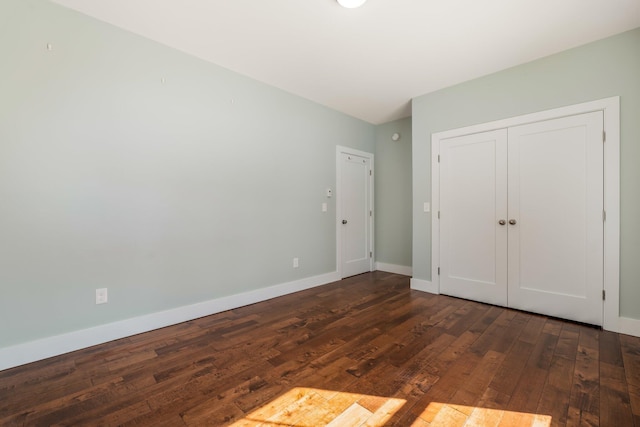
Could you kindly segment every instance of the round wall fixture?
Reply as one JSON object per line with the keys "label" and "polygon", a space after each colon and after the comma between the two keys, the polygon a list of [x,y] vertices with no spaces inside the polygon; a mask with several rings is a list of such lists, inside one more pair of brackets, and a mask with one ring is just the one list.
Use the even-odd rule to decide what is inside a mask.
{"label": "round wall fixture", "polygon": [[361,6],[367,1],[365,0],[337,0],[339,4],[343,7],[348,8],[356,8]]}
{"label": "round wall fixture", "polygon": [[398,141],[400,138],[400,134],[398,133],[394,133],[391,137],[392,140],[394,141]]}

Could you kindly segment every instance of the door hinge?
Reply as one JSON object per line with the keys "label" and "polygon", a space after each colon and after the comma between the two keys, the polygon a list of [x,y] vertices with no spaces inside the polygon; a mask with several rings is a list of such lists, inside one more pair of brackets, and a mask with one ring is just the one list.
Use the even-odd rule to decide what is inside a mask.
{"label": "door hinge", "polygon": [[606,300],[606,291],[604,290],[602,290],[602,299],[603,301]]}
{"label": "door hinge", "polygon": [[372,258],[372,251],[370,251],[370,258]]}
{"label": "door hinge", "polygon": [[372,215],[372,210],[370,210],[370,218]]}
{"label": "door hinge", "polygon": [[440,267],[438,267],[437,270],[437,274],[440,275]]}
{"label": "door hinge", "polygon": [[370,172],[369,170],[370,173],[370,176],[372,176],[372,171],[370,168]]}
{"label": "door hinge", "polygon": [[440,219],[440,211],[438,211],[438,213],[437,218]]}
{"label": "door hinge", "polygon": [[438,155],[438,160],[437,160],[439,164],[440,162],[440,155]]}
{"label": "door hinge", "polygon": [[606,131],[603,130],[602,135],[603,143],[606,142]]}
{"label": "door hinge", "polygon": [[606,221],[606,212],[607,211],[603,210],[602,215],[603,222]]}

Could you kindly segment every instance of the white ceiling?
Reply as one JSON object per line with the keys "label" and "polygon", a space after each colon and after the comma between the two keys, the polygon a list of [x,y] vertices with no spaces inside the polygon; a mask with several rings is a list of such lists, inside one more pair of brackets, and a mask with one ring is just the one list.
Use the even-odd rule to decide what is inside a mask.
{"label": "white ceiling", "polygon": [[52,0],[58,3],[224,67],[374,124],[409,116],[411,98],[631,29],[640,27],[640,0],[369,0],[360,9],[344,9],[332,0]]}

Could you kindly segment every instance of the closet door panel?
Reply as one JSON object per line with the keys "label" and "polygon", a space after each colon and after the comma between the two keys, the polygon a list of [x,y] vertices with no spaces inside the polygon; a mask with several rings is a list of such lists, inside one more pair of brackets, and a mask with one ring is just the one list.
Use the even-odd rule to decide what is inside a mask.
{"label": "closet door panel", "polygon": [[507,302],[507,226],[498,224],[500,220],[506,220],[507,136],[506,129],[464,136],[441,141],[440,148],[440,176],[441,182],[440,230],[441,236],[440,291],[445,294],[505,306]]}
{"label": "closet door panel", "polygon": [[603,145],[602,138],[603,122],[602,111],[510,128],[508,132],[508,178],[509,254],[508,259],[509,307],[517,308],[598,325],[602,325],[603,223]]}

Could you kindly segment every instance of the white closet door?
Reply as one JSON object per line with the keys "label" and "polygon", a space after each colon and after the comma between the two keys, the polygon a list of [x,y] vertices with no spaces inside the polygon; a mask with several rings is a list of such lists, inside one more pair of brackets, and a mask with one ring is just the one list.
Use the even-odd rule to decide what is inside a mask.
{"label": "white closet door", "polygon": [[507,130],[496,131],[464,136],[441,141],[440,150],[440,178],[441,186],[440,227],[441,238],[440,289],[441,293],[503,306],[507,305],[507,226],[498,224],[500,220],[505,220],[507,211]]}
{"label": "white closet door", "polygon": [[340,178],[338,195],[341,201],[341,240],[342,244],[341,259],[341,267],[342,277],[347,277],[367,272],[372,270],[371,225],[372,218],[371,207],[371,158],[348,153],[341,153]]}
{"label": "white closet door", "polygon": [[509,306],[520,309],[598,325],[602,325],[603,248],[603,112],[595,112],[510,128],[508,132],[508,204],[509,217],[508,232],[509,257],[508,268]]}

